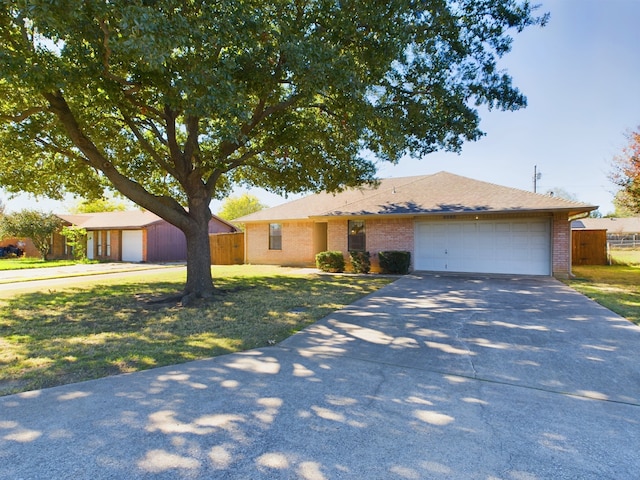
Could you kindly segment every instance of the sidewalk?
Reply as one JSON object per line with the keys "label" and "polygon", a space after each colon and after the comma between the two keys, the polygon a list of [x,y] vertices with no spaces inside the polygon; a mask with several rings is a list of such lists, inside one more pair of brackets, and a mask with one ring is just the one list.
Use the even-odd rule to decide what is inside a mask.
{"label": "sidewalk", "polygon": [[115,263],[108,263],[81,264],[69,266],[55,267],[50,267],[16,270],[4,270],[0,271],[0,284],[10,284],[30,281],[83,276],[146,270],[169,268],[184,267],[184,264],[165,264],[113,262]]}

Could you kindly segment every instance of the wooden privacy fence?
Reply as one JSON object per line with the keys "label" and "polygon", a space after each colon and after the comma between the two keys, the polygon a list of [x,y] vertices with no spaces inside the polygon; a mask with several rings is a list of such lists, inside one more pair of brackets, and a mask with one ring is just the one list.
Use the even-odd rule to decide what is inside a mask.
{"label": "wooden privacy fence", "polygon": [[209,236],[211,255],[211,265],[221,265],[244,264],[244,233],[239,233],[228,233],[210,234]]}
{"label": "wooden privacy fence", "polygon": [[604,265],[608,264],[607,246],[607,239],[606,230],[572,230],[572,263],[575,265]]}

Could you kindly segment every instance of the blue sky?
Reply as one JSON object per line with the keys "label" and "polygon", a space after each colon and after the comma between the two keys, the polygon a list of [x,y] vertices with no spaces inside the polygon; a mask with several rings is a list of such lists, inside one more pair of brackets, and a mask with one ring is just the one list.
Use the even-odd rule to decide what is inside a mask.
{"label": "blue sky", "polygon": [[[513,50],[501,60],[501,66],[509,71],[516,86],[528,97],[528,107],[516,112],[483,112],[481,126],[486,135],[479,141],[465,144],[461,154],[438,152],[417,160],[403,158],[398,165],[380,164],[379,177],[397,177],[435,173],[443,170],[484,181],[532,191],[534,165],[542,175],[538,183],[538,192],[561,189],[588,203],[599,206],[602,213],[613,211],[612,200],[615,187],[608,179],[612,158],[625,144],[624,133],[640,125],[640,30],[640,0],[539,0],[543,10],[551,13],[550,23],[544,28],[530,28],[515,36]],[[63,212],[70,204],[38,200],[24,196],[12,200],[0,192],[0,198],[10,212],[28,207]],[[287,200],[258,190],[251,190],[265,203],[272,206]],[[214,202],[211,207],[214,212],[219,208],[219,202]]]}
{"label": "blue sky", "polygon": [[640,27],[640,0],[542,0],[542,10],[551,12],[550,23],[544,28],[530,28],[515,36],[513,49],[501,62],[512,75],[515,83],[528,98],[528,107],[516,112],[488,112],[483,114],[481,126],[487,135],[477,142],[466,144],[461,154],[436,153],[419,160],[407,160],[396,166],[381,166],[380,175],[386,177],[433,173],[443,170],[481,180],[532,191],[534,166],[542,173],[537,191],[542,193],[560,188],[585,202],[599,206],[602,213],[613,211],[612,200],[615,187],[608,179],[612,158],[625,144],[624,133],[640,125]]}
{"label": "blue sky", "polygon": [[[444,171],[511,187],[532,191],[534,167],[542,174],[537,183],[537,192],[561,189],[590,204],[599,206],[603,214],[613,211],[612,198],[616,188],[608,179],[612,158],[625,144],[624,133],[640,125],[640,0],[541,0],[541,11],[551,12],[550,22],[543,28],[530,28],[514,36],[513,50],[501,60],[501,66],[510,72],[517,87],[528,97],[528,107],[515,112],[492,111],[481,113],[481,128],[486,134],[480,141],[464,144],[461,154],[438,152],[417,160],[405,158],[398,165],[380,164],[379,174],[382,178],[428,174]],[[271,205],[283,202],[280,198],[252,191]]]}

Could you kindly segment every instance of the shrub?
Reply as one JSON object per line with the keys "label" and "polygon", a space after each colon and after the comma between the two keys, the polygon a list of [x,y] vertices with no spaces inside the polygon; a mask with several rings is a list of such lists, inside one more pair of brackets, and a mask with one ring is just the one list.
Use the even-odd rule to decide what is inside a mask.
{"label": "shrub", "polygon": [[342,252],[338,251],[324,251],[326,252],[321,252],[316,255],[316,264],[317,268],[324,272],[329,272],[336,273],[343,272],[345,267],[345,261]]}
{"label": "shrub", "polygon": [[351,263],[354,273],[362,273],[366,274],[370,272],[370,266],[371,268],[370,260],[370,256],[369,252],[355,251],[350,251],[350,257]]}
{"label": "shrub", "polygon": [[67,245],[72,247],[74,259],[81,261],[87,260],[87,254],[86,250],[87,240],[87,231],[83,228],[75,226],[64,226],[61,231],[61,235],[65,237],[67,241]]}
{"label": "shrub", "polygon": [[383,252],[379,252],[379,260],[382,273],[393,274],[407,274],[410,266],[410,252],[406,251],[385,251]]}

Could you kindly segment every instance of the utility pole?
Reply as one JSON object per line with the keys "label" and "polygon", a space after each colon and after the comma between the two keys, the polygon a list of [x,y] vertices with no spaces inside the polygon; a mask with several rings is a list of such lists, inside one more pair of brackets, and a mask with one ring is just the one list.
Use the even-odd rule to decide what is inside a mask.
{"label": "utility pole", "polygon": [[533,184],[533,192],[536,193],[537,191],[537,182],[541,177],[542,174],[541,173],[537,171],[537,165],[534,165]]}

